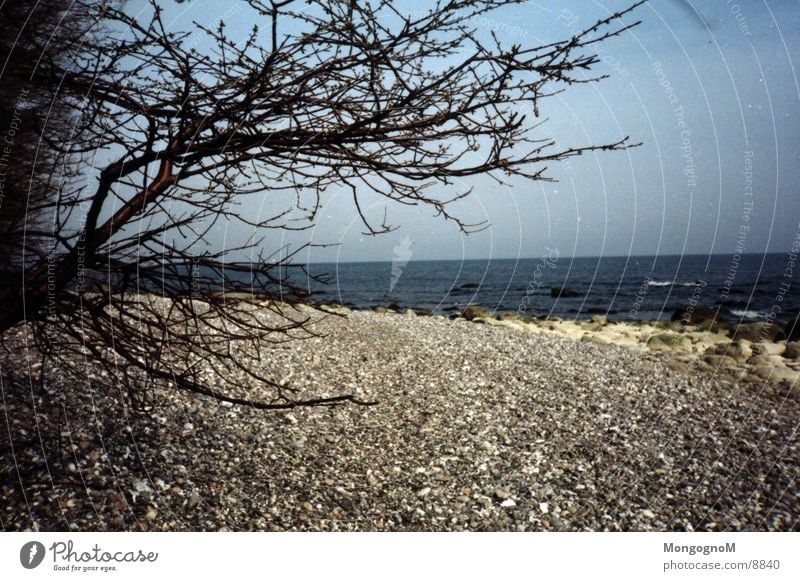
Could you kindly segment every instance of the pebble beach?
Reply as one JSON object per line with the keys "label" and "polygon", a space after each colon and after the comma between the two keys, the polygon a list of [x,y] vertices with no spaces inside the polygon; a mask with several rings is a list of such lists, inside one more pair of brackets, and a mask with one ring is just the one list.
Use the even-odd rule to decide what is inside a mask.
{"label": "pebble beach", "polygon": [[[3,451],[0,524],[4,530],[157,531],[783,531],[800,529],[800,473],[798,365],[791,343],[769,349],[731,340],[718,332],[608,323],[604,320],[528,322],[486,315],[454,318],[328,308],[330,313],[315,311],[319,336],[275,347],[265,358],[274,376],[309,393],[353,393],[377,406],[352,405],[267,412],[216,402],[173,391],[159,391],[155,408],[148,415],[130,416],[118,395],[75,388],[59,403],[34,388],[26,394],[4,392],[0,447]],[[2,367],[18,365],[21,355],[5,352]],[[59,409],[66,421],[54,429],[52,416]]]}

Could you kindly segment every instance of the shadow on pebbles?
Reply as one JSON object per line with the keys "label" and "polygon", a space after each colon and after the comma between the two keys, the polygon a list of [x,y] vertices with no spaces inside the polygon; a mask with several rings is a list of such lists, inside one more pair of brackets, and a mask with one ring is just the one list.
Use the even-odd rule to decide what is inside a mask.
{"label": "shadow on pebbles", "polygon": [[[311,393],[352,393],[381,402],[372,408],[350,405],[271,412],[228,406],[174,392],[160,392],[154,410],[141,417],[127,413],[122,399],[87,386],[72,386],[59,397],[52,386],[4,390],[0,432],[2,455],[2,530],[511,530],[798,530],[798,399],[794,391],[671,368],[662,353],[643,353],[556,336],[437,318],[354,312],[345,317],[327,317],[317,327],[329,336],[294,342],[261,355],[273,376]],[[6,353],[3,368],[14,362]]]}

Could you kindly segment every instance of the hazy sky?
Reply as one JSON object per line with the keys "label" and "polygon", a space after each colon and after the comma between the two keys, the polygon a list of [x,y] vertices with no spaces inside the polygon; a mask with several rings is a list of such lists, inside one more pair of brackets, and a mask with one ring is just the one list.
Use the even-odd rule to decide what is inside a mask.
{"label": "hazy sky", "polygon": [[[312,261],[392,260],[394,248],[411,246],[412,259],[536,257],[555,247],[561,256],[705,253],[733,253],[742,248],[747,252],[785,251],[800,232],[800,147],[800,94],[796,64],[800,58],[800,3],[796,0],[652,0],[635,13],[642,25],[600,46],[601,70],[612,76],[601,83],[573,87],[543,104],[542,115],[550,119],[541,131],[566,146],[613,141],[627,134],[644,145],[625,152],[592,154],[551,167],[550,174],[560,183],[533,183],[518,179],[505,188],[483,177],[473,179],[475,194],[458,206],[459,215],[468,220],[489,220],[490,229],[465,237],[454,224],[434,217],[432,209],[388,205],[388,217],[400,230],[377,238],[364,236],[348,193],[329,191],[315,228],[298,236],[277,232],[267,238],[267,247],[292,242],[338,243],[338,247],[314,250],[307,258]],[[567,37],[626,5],[627,1],[549,0],[504,8],[474,23],[486,34],[493,29],[500,39],[531,46]],[[185,18],[209,18],[220,12],[219,4],[203,0],[184,5]],[[234,13],[227,18],[232,35],[245,32],[248,20]],[[266,216],[275,213],[267,198],[251,210]],[[370,211],[383,215],[384,200],[373,198]],[[423,10],[426,2],[399,3],[404,8]],[[227,232],[219,235],[231,244],[237,233]]]}

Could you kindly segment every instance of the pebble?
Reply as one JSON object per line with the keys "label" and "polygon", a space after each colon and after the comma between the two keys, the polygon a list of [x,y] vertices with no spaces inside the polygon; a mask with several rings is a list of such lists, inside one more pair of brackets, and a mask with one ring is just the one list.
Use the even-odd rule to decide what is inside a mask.
{"label": "pebble", "polygon": [[508,499],[511,495],[511,491],[506,487],[498,487],[494,489],[493,493],[496,498],[503,500]]}
{"label": "pebble", "polygon": [[547,502],[542,502],[540,503],[539,504],[539,508],[541,512],[541,513],[546,514],[549,512],[549,507]]}

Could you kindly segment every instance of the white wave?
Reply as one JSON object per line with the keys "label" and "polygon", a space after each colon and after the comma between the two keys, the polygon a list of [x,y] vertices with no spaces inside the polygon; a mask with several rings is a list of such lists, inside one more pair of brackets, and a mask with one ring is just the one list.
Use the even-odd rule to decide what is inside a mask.
{"label": "white wave", "polygon": [[729,312],[736,317],[751,319],[757,319],[766,317],[766,313],[764,311],[746,310],[741,310],[733,309]]}
{"label": "white wave", "polygon": [[647,284],[648,286],[657,287],[663,287],[670,286],[676,283],[674,282],[676,281],[660,281],[650,280]]}

